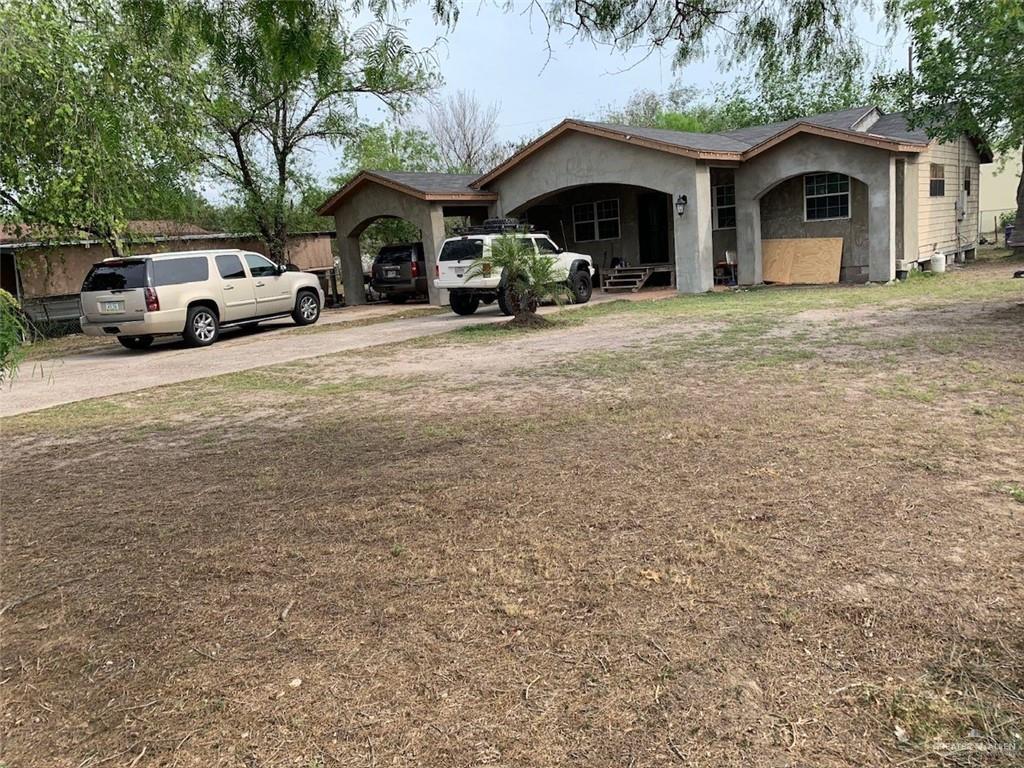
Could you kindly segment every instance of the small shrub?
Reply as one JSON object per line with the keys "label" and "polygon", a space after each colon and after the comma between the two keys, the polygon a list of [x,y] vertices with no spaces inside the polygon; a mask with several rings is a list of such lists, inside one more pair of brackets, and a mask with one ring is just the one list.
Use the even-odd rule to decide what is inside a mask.
{"label": "small shrub", "polygon": [[25,355],[24,344],[26,333],[26,328],[18,301],[9,293],[0,288],[0,384],[12,379]]}

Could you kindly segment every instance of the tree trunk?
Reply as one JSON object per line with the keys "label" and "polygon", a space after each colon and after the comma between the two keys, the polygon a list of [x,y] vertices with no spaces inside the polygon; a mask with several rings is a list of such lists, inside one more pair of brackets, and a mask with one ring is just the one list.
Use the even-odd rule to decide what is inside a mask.
{"label": "tree trunk", "polygon": [[288,236],[286,227],[277,227],[272,234],[267,243],[269,258],[279,264],[287,264],[286,258],[287,242]]}
{"label": "tree trunk", "polygon": [[[1017,211],[1014,226],[1013,242],[1014,256],[1024,258],[1024,148],[1022,148],[1022,174],[1018,182],[1016,197]],[[1011,246],[1009,241],[1006,246]]]}

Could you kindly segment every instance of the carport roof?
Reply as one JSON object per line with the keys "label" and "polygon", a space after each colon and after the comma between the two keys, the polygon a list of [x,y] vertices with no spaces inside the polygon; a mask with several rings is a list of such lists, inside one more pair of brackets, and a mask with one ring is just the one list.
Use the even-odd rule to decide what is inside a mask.
{"label": "carport roof", "polygon": [[317,211],[319,215],[331,215],[346,197],[365,184],[374,183],[393,189],[420,200],[445,203],[476,202],[484,203],[496,200],[497,194],[468,186],[476,177],[472,175],[449,174],[432,172],[364,171],[359,173],[321,206]]}

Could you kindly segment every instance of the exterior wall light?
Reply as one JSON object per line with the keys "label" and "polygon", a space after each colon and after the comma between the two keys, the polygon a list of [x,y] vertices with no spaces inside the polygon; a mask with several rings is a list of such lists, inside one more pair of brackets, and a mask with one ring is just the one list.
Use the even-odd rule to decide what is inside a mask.
{"label": "exterior wall light", "polygon": [[678,215],[680,216],[684,215],[687,204],[687,196],[680,194],[677,198],[675,202],[675,209]]}

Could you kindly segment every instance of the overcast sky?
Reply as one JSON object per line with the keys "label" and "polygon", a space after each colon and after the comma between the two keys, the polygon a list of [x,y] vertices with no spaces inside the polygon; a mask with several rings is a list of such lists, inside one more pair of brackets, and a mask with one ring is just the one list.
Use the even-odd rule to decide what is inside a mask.
{"label": "overcast sky", "polygon": [[[546,46],[547,26],[542,18],[499,8],[490,0],[477,3],[467,0],[454,30],[449,31],[434,21],[427,2],[420,1],[398,13],[398,20],[406,29],[410,43],[420,49],[433,46],[437,67],[444,81],[440,96],[463,90],[474,94],[480,102],[498,104],[500,139],[509,140],[536,135],[568,116],[598,118],[609,107],[621,106],[639,88],[663,92],[676,85],[691,86],[706,92],[732,81],[744,73],[721,70],[713,57],[678,70],[672,68],[672,48],[649,55],[646,50],[624,53],[606,46],[571,40],[569,33],[550,30],[551,59]],[[894,46],[884,46],[885,36],[878,23],[861,14],[856,20],[856,29],[869,55],[901,65],[907,57],[902,35]],[[312,159],[313,170],[324,182],[338,171],[342,149],[323,146],[315,148]],[[363,100],[360,105],[361,117],[374,123],[388,120],[388,112],[373,100]],[[415,112],[403,118],[404,125],[415,125],[419,116]],[[206,193],[214,199],[221,198],[219,190],[207,186]]]}

